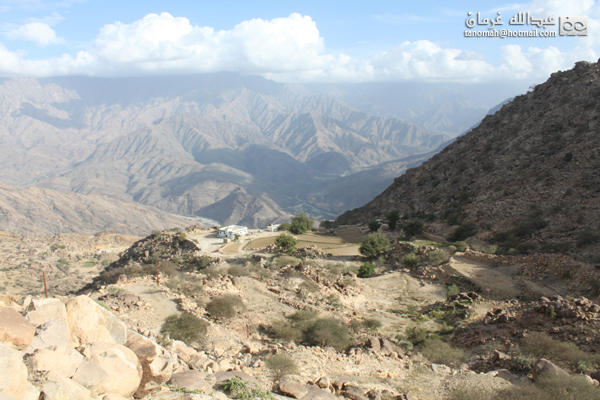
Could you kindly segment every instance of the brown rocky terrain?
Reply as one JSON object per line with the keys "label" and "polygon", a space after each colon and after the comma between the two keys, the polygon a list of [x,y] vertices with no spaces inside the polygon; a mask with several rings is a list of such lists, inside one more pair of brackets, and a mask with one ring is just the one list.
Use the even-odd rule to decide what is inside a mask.
{"label": "brown rocky terrain", "polygon": [[409,170],[369,204],[343,214],[337,221],[345,223],[363,221],[382,216],[392,210],[398,210],[405,219],[423,219],[430,232],[449,236],[452,232],[450,225],[465,225],[458,239],[474,236],[499,246],[497,252],[530,252],[564,253],[595,263],[600,262],[600,229],[597,222],[600,211],[600,159],[599,124],[600,63],[579,62],[572,70],[553,73],[546,83],[538,85],[526,94],[515,98],[492,116],[487,116],[478,127],[461,137],[419,167]]}
{"label": "brown rocky terrain", "polygon": [[[216,251],[213,231],[194,226],[184,229],[164,230],[142,239],[114,234],[83,235],[63,234],[44,238],[5,234],[0,237],[0,261],[15,283],[0,300],[0,392],[9,399],[94,399],[108,400],[125,398],[218,400],[253,398],[345,400],[410,399],[465,399],[552,398],[551,386],[574,393],[577,399],[599,399],[597,346],[600,323],[600,306],[586,281],[597,279],[600,273],[564,255],[491,255],[465,248],[462,253],[450,244],[431,241],[400,242],[376,262],[376,274],[361,279],[356,274],[362,262],[354,257],[331,257],[315,247],[300,248],[290,257],[272,246],[230,255]],[[46,270],[51,298],[45,300],[40,279],[29,284],[23,277],[35,276]],[[568,266],[572,275],[569,284],[557,285],[557,273]],[[173,315],[198,318],[192,330],[183,321],[172,326]],[[413,253],[418,264],[406,268],[404,258]],[[76,272],[86,268],[91,258],[96,260],[90,273],[83,275]]]}
{"label": "brown rocky terrain", "polygon": [[101,231],[110,231],[133,235],[144,235],[156,230],[161,230],[168,227],[189,225],[193,222],[154,208],[130,202],[125,202],[97,194],[85,195],[73,193],[65,193],[43,188],[35,188],[23,189],[0,182],[0,227],[4,230],[19,234],[32,235],[47,235],[55,233],[63,233],[76,232],[86,234],[91,234]]}

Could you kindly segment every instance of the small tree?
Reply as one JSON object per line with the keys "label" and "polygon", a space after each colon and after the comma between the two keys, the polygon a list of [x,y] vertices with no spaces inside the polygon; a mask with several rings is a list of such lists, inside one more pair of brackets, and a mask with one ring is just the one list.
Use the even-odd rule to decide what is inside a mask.
{"label": "small tree", "polygon": [[278,230],[281,231],[289,231],[291,227],[291,224],[286,222],[284,222],[280,224]]}
{"label": "small tree", "polygon": [[337,227],[337,223],[335,221],[329,220],[324,220],[320,222],[320,227],[324,228],[325,229],[333,229]]}
{"label": "small tree", "polygon": [[364,263],[360,266],[357,276],[360,278],[367,278],[375,274],[376,270],[375,269],[375,265],[369,262]]}
{"label": "small tree", "polygon": [[380,253],[388,247],[390,243],[389,239],[381,232],[376,232],[368,235],[366,240],[361,243],[359,248],[359,252],[364,256],[369,259],[374,259],[378,257]]}
{"label": "small tree", "polygon": [[400,215],[398,210],[393,210],[389,212],[385,215],[385,216],[390,230],[394,231],[395,230],[400,219]]}
{"label": "small tree", "polygon": [[406,236],[409,237],[414,236],[422,231],[423,226],[421,222],[409,220],[405,224],[405,225],[403,229],[405,233]]}
{"label": "small tree", "polygon": [[301,213],[296,215],[293,219],[290,227],[290,231],[295,234],[303,234],[310,230],[312,230],[314,226],[314,222],[312,218],[308,217],[305,213]]}
{"label": "small tree", "polygon": [[381,228],[381,224],[379,221],[375,220],[371,220],[368,224],[369,229],[371,232],[375,232],[379,230]]}
{"label": "small tree", "polygon": [[297,241],[293,236],[289,234],[285,233],[281,234],[276,238],[275,243],[278,247],[284,251],[289,254],[292,254],[295,250],[296,244],[297,246]]}

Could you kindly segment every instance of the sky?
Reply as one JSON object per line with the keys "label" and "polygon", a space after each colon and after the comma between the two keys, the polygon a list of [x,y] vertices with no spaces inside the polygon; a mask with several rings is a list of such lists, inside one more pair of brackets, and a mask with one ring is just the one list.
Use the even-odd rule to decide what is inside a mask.
{"label": "sky", "polygon": [[[600,55],[600,0],[538,0],[520,3],[493,1],[408,1],[392,0],[352,1],[306,0],[302,1],[162,0],[0,0],[0,76],[126,76],[182,74],[227,71],[259,75],[281,82],[446,82],[475,83],[526,81],[541,83],[554,71],[570,69],[577,60],[597,61]],[[537,31],[538,37],[466,37],[465,32],[488,31],[491,24],[466,27],[469,12],[475,21],[479,12],[481,21],[486,18],[503,22],[490,30]],[[588,20],[587,37],[558,36],[559,17],[585,16]],[[509,24],[509,20],[519,12],[529,12],[531,17],[546,20],[552,16],[555,24],[540,28],[527,24],[521,26]],[[541,31],[557,33],[555,37],[539,37]]]}

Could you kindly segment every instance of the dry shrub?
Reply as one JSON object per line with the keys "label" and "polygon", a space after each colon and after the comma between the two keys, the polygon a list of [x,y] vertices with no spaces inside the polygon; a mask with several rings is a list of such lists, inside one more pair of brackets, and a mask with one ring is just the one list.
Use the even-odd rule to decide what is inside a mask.
{"label": "dry shrub", "polygon": [[592,357],[578,348],[575,344],[566,342],[560,342],[543,333],[538,332],[534,332],[520,340],[520,349],[526,355],[532,356],[538,359],[546,358],[560,365],[569,367],[573,370],[579,369],[584,365],[589,365],[592,361]]}
{"label": "dry shrub", "polygon": [[250,269],[241,265],[234,265],[230,267],[229,268],[227,272],[230,275],[238,277],[247,276],[250,274]]}
{"label": "dry shrub", "polygon": [[351,340],[347,327],[343,325],[335,318],[322,318],[316,320],[306,327],[306,328],[303,332],[304,342],[309,345],[326,347],[331,346],[338,350],[346,347],[350,344]]}
{"label": "dry shrub", "polygon": [[161,335],[169,337],[171,339],[182,341],[188,345],[195,342],[198,343],[202,343],[207,331],[207,324],[194,315],[187,313],[181,314],[174,314],[166,318],[160,330]]}
{"label": "dry shrub", "polygon": [[271,355],[265,358],[265,363],[271,372],[273,377],[273,381],[280,381],[284,376],[297,373],[298,369],[297,365],[294,359],[284,354],[278,354],[274,355]]}
{"label": "dry shrub", "polygon": [[238,312],[243,310],[244,306],[242,299],[238,296],[234,295],[222,295],[224,296],[217,297],[213,299],[207,304],[205,309],[212,317],[221,319],[228,318],[232,318],[236,316]]}
{"label": "dry shrub", "polygon": [[426,339],[421,346],[421,352],[428,360],[434,363],[449,365],[458,365],[465,359],[465,355],[463,350],[454,347],[440,339]]}

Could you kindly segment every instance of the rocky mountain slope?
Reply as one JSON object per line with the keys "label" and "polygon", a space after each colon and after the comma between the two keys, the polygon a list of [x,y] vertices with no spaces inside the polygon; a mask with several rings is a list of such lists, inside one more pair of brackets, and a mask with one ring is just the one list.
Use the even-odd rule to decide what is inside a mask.
{"label": "rocky mountain slope", "polygon": [[[315,93],[300,85],[283,85],[260,78],[221,73],[189,76],[119,79],[69,78],[29,79],[25,78],[3,79],[0,86],[0,180],[21,187],[34,186],[83,194],[95,193],[152,206],[174,213],[211,217],[225,223],[243,222],[256,226],[281,220],[302,209],[331,218],[344,210],[362,204],[351,197],[346,201],[338,196],[339,189],[355,187],[370,170],[376,187],[370,196],[385,187],[400,170],[378,169],[382,163],[397,162],[405,166],[401,160],[412,155],[430,153],[450,136],[394,118],[370,116],[327,94]],[[321,200],[318,208],[310,204],[313,190]],[[335,187],[336,193],[327,192],[328,186]]]}
{"label": "rocky mountain slope", "polygon": [[468,237],[478,232],[478,237],[499,245],[500,251],[525,253],[534,251],[570,253],[594,262],[600,262],[600,228],[597,223],[600,212],[600,148],[598,116],[600,109],[600,64],[580,62],[571,70],[553,73],[548,80],[527,94],[517,97],[492,116],[487,116],[478,127],[457,140],[419,167],[408,171],[369,204],[341,215],[338,222],[365,221],[397,208],[405,218],[438,221],[429,229],[445,232],[444,226],[462,224],[461,236]]}
{"label": "rocky mountain slope", "polygon": [[187,226],[191,224],[191,220],[178,217],[160,210],[139,204],[120,201],[99,194],[85,195],[73,193],[65,193],[43,188],[36,188],[22,189],[0,182],[0,229],[15,233],[33,235],[45,235],[55,233],[75,232],[92,234],[101,231],[109,231],[135,235],[147,234],[154,230],[160,230],[177,226]]}

